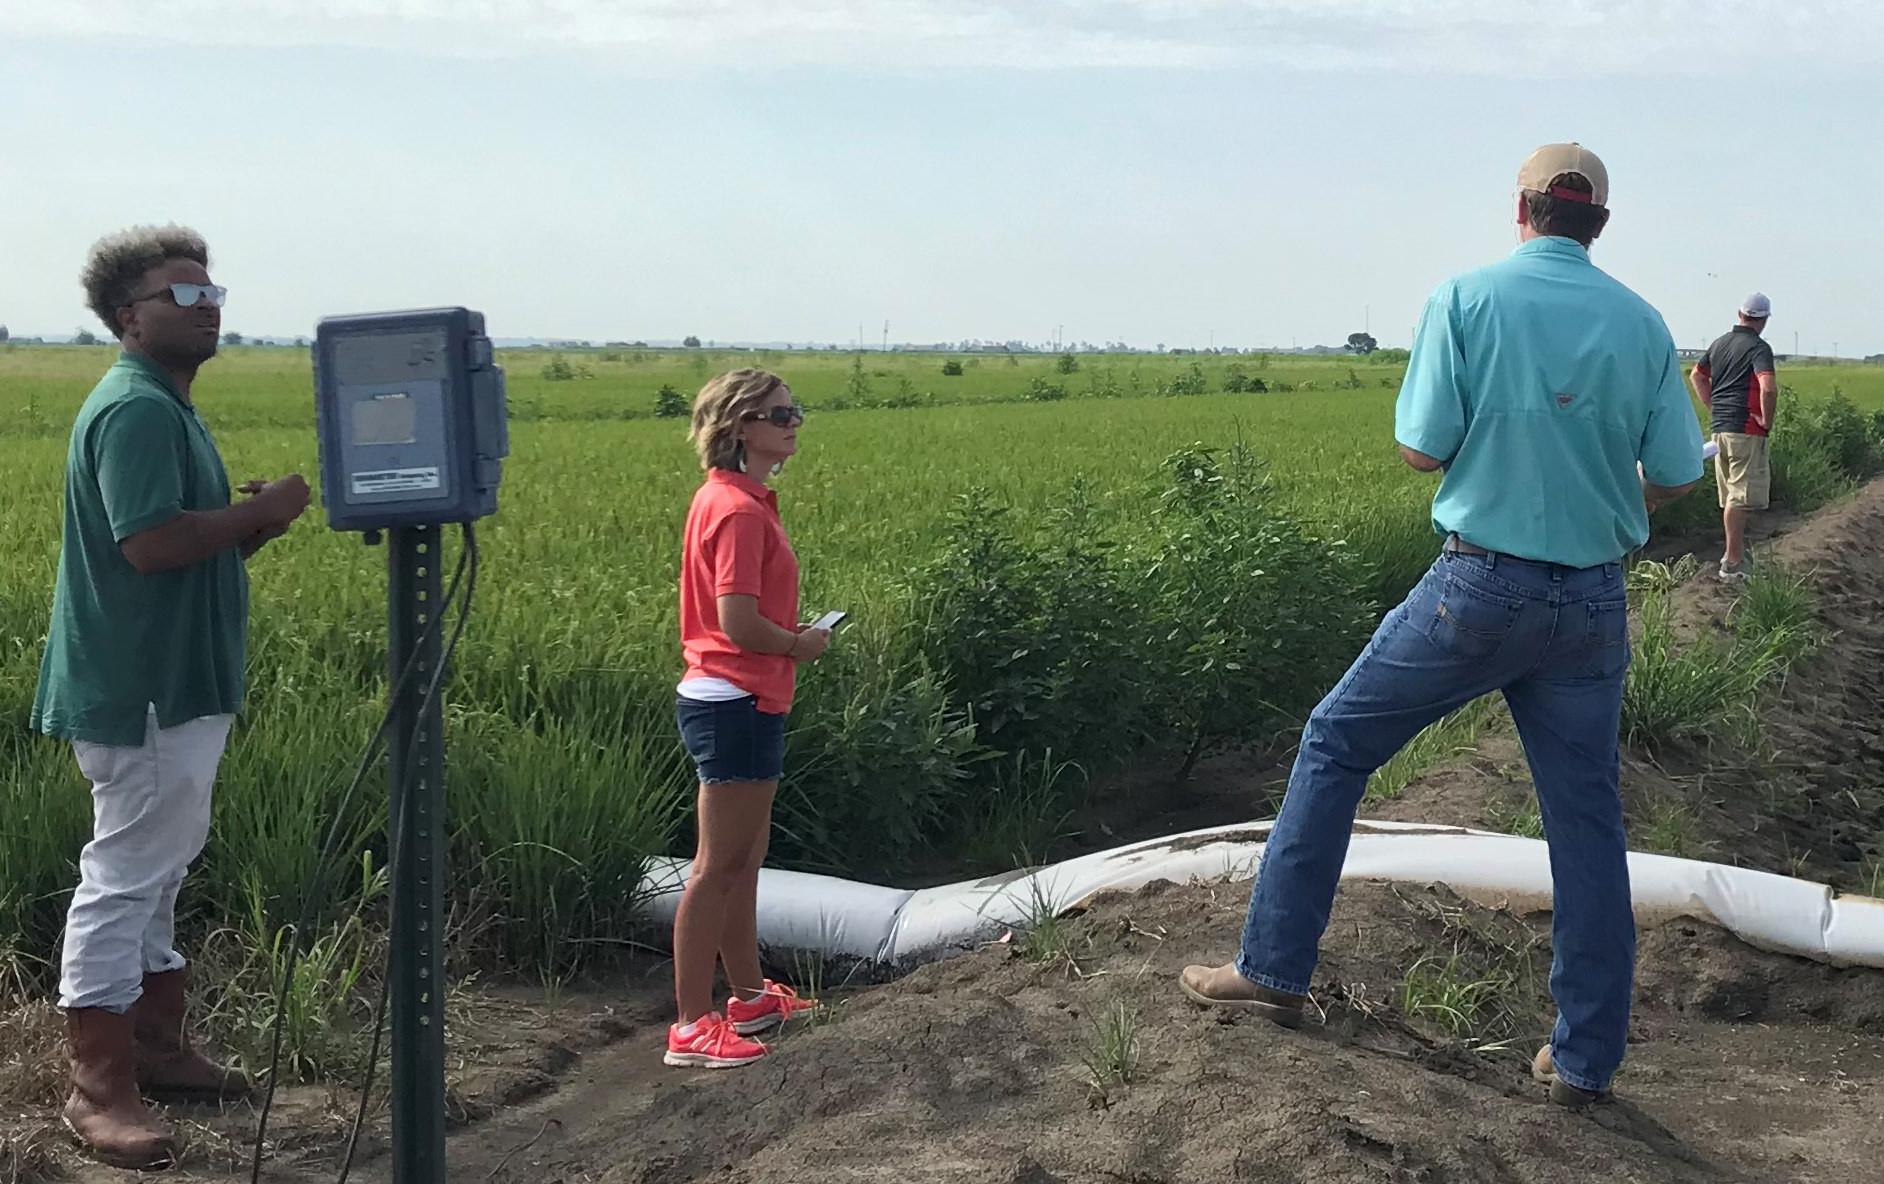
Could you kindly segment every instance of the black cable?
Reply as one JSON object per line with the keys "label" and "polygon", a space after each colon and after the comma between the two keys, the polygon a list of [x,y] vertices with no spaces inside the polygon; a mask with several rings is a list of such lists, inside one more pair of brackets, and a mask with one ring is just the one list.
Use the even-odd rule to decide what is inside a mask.
{"label": "black cable", "polygon": [[[300,957],[303,935],[311,924],[319,879],[328,871],[337,850],[344,824],[351,812],[353,801],[384,741],[394,719],[398,700],[418,667],[409,661],[390,690],[387,708],[360,759],[353,778],[341,796],[315,864],[312,882],[304,886],[302,902],[288,945],[287,957],[278,987],[267,1082],[253,1150],[251,1184],[260,1184],[266,1132],[277,1088],[287,1003]],[[468,550],[461,554],[450,585],[437,612],[427,624],[418,641],[421,647],[442,628],[447,608],[457,597],[469,569],[471,556]]]}
{"label": "black cable", "polygon": [[[336,1183],[346,1184],[368,1110],[390,994],[390,963],[391,945],[389,941],[374,1012],[372,1037],[363,1073],[358,1106]],[[437,695],[468,621],[475,594],[479,564],[479,555],[474,522],[462,524],[463,551],[460,558],[469,557],[469,575],[458,617],[421,704],[418,714],[422,717]],[[399,816],[389,820],[389,880],[396,885],[399,866],[405,847],[412,793],[402,794]],[[409,767],[424,734],[415,730],[402,767]],[[437,615],[442,618],[453,597],[448,596]]]}

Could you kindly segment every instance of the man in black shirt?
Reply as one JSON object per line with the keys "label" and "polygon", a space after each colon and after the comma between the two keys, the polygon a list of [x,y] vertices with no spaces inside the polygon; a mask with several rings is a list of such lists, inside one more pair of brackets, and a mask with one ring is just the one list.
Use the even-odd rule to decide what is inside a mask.
{"label": "man in black shirt", "polygon": [[1761,336],[1770,316],[1770,300],[1757,292],[1742,302],[1736,327],[1714,341],[1690,374],[1690,382],[1698,398],[1710,409],[1712,438],[1717,445],[1716,475],[1726,543],[1718,574],[1724,582],[1745,581],[1751,565],[1744,542],[1747,511],[1768,507],[1770,483],[1768,438],[1774,419],[1778,391],[1773,349]]}

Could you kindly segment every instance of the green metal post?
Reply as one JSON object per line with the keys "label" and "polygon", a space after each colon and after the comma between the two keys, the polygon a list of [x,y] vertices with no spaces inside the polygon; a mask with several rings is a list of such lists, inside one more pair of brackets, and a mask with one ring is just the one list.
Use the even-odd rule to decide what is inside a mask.
{"label": "green metal post", "polygon": [[398,696],[389,737],[390,839],[396,853],[393,865],[390,977],[393,1184],[443,1184],[445,1180],[443,897],[445,820],[442,694],[422,709],[426,689],[438,671],[443,623],[428,629],[441,606],[440,529],[413,526],[388,531],[390,604],[389,651],[391,685],[397,688],[409,662],[417,665]]}

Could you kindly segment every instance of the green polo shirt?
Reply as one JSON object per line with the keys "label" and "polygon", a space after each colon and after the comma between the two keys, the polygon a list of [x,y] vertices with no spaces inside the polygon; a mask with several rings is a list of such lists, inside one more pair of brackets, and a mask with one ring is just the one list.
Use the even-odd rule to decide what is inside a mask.
{"label": "green polo shirt", "polygon": [[169,728],[205,716],[236,713],[242,702],[248,602],[247,574],[238,550],[231,548],[191,567],[141,576],[121,554],[122,540],[169,521],[184,511],[211,511],[229,506],[231,487],[210,431],[163,371],[146,359],[127,352],[109,369],[77,414],[68,452],[62,546],[47,645],[42,662],[32,725],[50,735],[117,746],[142,744],[149,710],[154,706],[159,727]]}
{"label": "green polo shirt", "polygon": [[1524,243],[1507,259],[1448,281],[1428,300],[1395,412],[1397,442],[1447,463],[1431,514],[1435,529],[1497,552],[1576,568],[1618,561],[1649,537],[1640,474],[1657,485],[1682,486],[1702,476],[1701,433],[1668,329],[1653,306],[1592,264],[1585,247],[1565,237],[1540,237]]}

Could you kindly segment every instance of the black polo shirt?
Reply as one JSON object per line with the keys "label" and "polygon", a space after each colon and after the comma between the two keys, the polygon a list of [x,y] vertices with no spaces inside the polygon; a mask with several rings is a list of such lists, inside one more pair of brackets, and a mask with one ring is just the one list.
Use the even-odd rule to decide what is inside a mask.
{"label": "black polo shirt", "polygon": [[1774,351],[1758,332],[1746,326],[1737,326],[1712,343],[1698,365],[1711,393],[1712,432],[1767,436],[1771,425],[1761,419],[1758,375],[1775,372]]}

